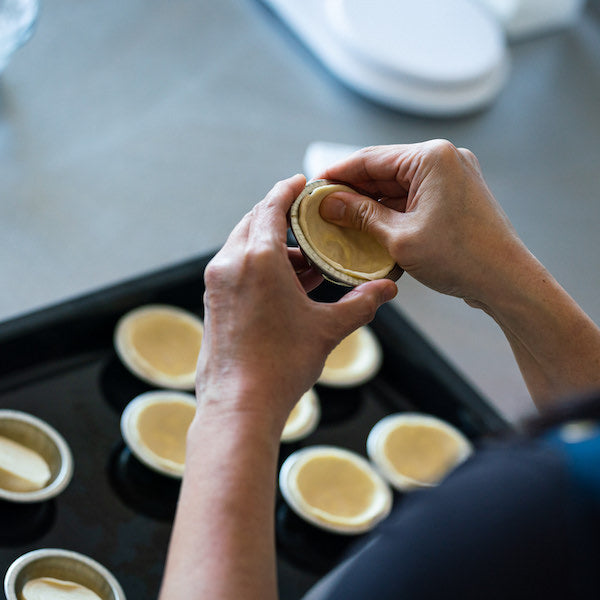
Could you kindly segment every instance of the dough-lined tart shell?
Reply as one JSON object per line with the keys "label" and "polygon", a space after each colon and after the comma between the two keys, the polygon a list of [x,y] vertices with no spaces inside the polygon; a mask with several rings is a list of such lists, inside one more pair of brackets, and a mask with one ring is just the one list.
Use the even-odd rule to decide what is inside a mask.
{"label": "dough-lined tart shell", "polygon": [[203,322],[197,315],[175,306],[155,304],[142,306],[127,313],[118,321],[114,335],[114,344],[116,352],[123,363],[135,376],[156,387],[172,389],[192,390],[195,384],[196,364],[203,336]]}
{"label": "dough-lined tart shell", "polygon": [[392,494],[388,485],[367,460],[358,454],[349,450],[333,446],[310,446],[295,452],[288,457],[281,467],[279,479],[280,488],[283,496],[290,508],[303,519],[318,527],[332,532],[344,534],[356,534],[363,533],[372,529],[389,514],[392,504]]}
{"label": "dough-lined tart shell", "polygon": [[451,471],[470,456],[473,451],[472,444],[460,431],[445,421],[430,415],[418,413],[400,413],[389,415],[378,422],[372,429],[367,439],[367,454],[387,481],[396,489],[404,492],[419,488],[436,486]]}
{"label": "dough-lined tart shell", "polygon": [[338,226],[323,219],[319,212],[320,204],[325,197],[336,192],[360,193],[349,185],[328,180],[316,180],[307,184],[290,209],[290,220],[291,228],[300,248],[311,264],[317,268],[325,278],[334,283],[350,287],[354,287],[371,280],[386,278],[396,281],[403,272],[383,247],[369,233]]}

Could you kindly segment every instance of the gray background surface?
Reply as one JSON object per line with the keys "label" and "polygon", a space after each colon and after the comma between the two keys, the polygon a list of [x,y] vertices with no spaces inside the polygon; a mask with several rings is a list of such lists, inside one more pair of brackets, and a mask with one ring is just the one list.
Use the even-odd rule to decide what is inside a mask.
{"label": "gray background surface", "polygon": [[[408,142],[444,137],[477,153],[489,184],[526,243],[592,317],[600,322],[599,228],[600,224],[600,15],[591,4],[574,28],[511,44],[512,67],[508,85],[490,108],[468,117],[448,120],[420,118],[386,109],[361,98],[332,77],[258,0],[178,0],[171,2],[132,0],[54,0],[43,3],[34,37],[14,57],[0,79],[0,321],[208,251],[221,245],[236,222],[277,180],[300,171],[306,146],[316,140],[362,145]],[[438,295],[406,277],[400,280],[397,303],[464,376],[513,420],[530,413],[532,405],[504,337],[490,318],[455,299]]]}

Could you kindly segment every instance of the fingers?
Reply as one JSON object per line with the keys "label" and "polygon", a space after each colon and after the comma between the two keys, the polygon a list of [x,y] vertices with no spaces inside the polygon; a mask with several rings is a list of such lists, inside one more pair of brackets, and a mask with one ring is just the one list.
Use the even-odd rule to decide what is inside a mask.
{"label": "fingers", "polygon": [[323,278],[321,274],[309,264],[299,248],[288,248],[288,257],[298,280],[303,288],[308,293],[314,289],[323,282]]}
{"label": "fingers", "polygon": [[223,254],[228,254],[236,252],[240,252],[244,249],[246,240],[249,234],[252,217],[252,213],[247,213],[235,227],[231,232],[222,248],[213,259],[213,262],[217,258],[221,258]]}
{"label": "fingers", "polygon": [[335,192],[324,198],[320,206],[320,215],[326,220],[334,224],[370,233],[374,237],[389,251],[393,248],[400,233],[400,226],[406,215],[400,212],[366,196],[348,192]]}
{"label": "fingers", "polygon": [[312,268],[310,268],[303,272],[295,274],[298,280],[306,293],[308,293],[317,288],[324,280],[324,279],[320,272]]}
{"label": "fingers", "polygon": [[333,165],[321,173],[318,178],[337,180],[356,185],[371,193],[392,197],[407,191],[410,183],[409,173],[412,159],[418,154],[418,144],[412,145],[399,145],[377,146],[362,149],[354,153],[347,158]]}
{"label": "fingers", "polygon": [[249,235],[255,240],[285,242],[287,229],[287,214],[292,204],[304,187],[306,180],[303,175],[299,174],[285,180],[280,181],[271,189],[263,200],[255,206],[252,212],[251,226]]}
{"label": "fingers", "polygon": [[334,311],[335,317],[334,321],[337,325],[339,339],[345,337],[359,327],[367,324],[373,319],[378,308],[383,304],[393,299],[398,291],[396,285],[393,281],[386,279],[380,279],[365,283],[353,289],[337,302],[326,306],[329,310]]}
{"label": "fingers", "polygon": [[398,198],[408,194],[410,188],[421,181],[430,168],[441,162],[446,165],[459,157],[478,171],[479,166],[473,154],[464,148],[457,149],[449,140],[437,139],[409,145],[393,145],[369,147],[360,150],[322,172],[318,178],[337,180],[354,185],[377,197]]}

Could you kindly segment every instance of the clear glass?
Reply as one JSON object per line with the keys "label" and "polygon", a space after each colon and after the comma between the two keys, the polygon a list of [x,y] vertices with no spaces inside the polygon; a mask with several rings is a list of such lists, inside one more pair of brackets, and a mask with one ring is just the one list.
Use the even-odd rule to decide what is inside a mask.
{"label": "clear glass", "polygon": [[8,63],[12,54],[30,38],[37,18],[39,5],[38,0],[0,0],[0,72],[2,72]]}

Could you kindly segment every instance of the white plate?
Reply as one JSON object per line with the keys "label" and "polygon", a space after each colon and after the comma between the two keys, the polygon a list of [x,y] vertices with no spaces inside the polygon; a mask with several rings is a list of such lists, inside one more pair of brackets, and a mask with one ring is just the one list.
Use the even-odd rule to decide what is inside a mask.
{"label": "white plate", "polygon": [[445,116],[455,115],[478,109],[492,101],[506,82],[508,70],[508,54],[503,28],[490,11],[470,0],[328,0],[264,0],[292,29],[329,70],[350,87],[369,98],[393,107],[421,114]]}

